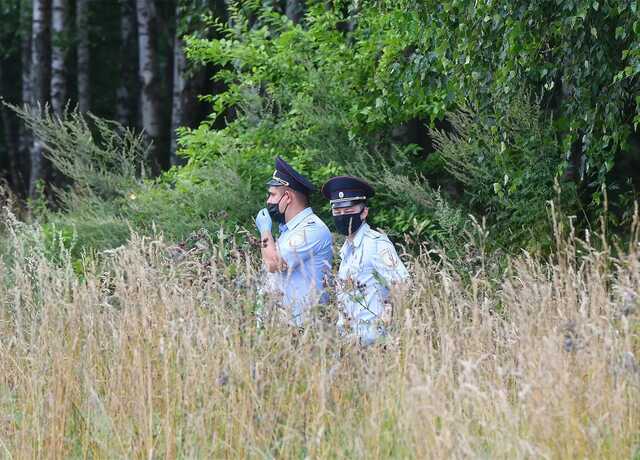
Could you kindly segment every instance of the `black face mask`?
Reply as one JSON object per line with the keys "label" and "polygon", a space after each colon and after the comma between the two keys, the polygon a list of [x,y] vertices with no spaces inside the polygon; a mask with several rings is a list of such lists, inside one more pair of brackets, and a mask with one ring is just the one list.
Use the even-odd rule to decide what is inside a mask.
{"label": "black face mask", "polygon": [[338,232],[348,237],[351,234],[355,234],[362,224],[363,223],[362,219],[360,215],[361,213],[355,214],[349,214],[339,215],[333,216],[334,223]]}
{"label": "black face mask", "polygon": [[285,195],[283,194],[279,201],[277,203],[273,203],[267,204],[267,209],[269,214],[274,221],[279,224],[285,224],[286,221],[285,214],[287,207],[284,212],[280,212],[279,207],[280,202]]}

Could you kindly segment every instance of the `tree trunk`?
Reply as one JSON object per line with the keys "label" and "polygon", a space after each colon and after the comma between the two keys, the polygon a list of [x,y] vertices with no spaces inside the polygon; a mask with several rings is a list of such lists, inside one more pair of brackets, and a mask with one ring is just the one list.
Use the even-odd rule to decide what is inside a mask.
{"label": "tree trunk", "polygon": [[132,85],[132,77],[134,70],[133,61],[135,56],[132,50],[134,43],[135,22],[134,9],[131,0],[120,0],[120,37],[121,41],[120,46],[120,81],[116,93],[117,102],[116,111],[116,118],[119,123],[124,126],[130,126],[133,122],[132,118],[133,108],[135,108]]}
{"label": "tree trunk", "polygon": [[186,61],[184,50],[184,43],[177,30],[175,35],[174,46],[173,86],[172,107],[171,130],[171,145],[170,156],[171,166],[183,163],[177,155],[177,129],[184,124],[185,94],[186,83],[185,79]]}
{"label": "tree trunk", "polygon": [[[4,105],[0,103],[0,114],[2,119],[2,123],[5,134],[5,143],[6,143],[10,177],[9,178],[10,185],[14,191],[17,191],[20,185],[20,175],[17,167],[18,153],[15,124],[9,112]],[[7,94],[5,86],[5,78],[3,71],[4,62],[0,61],[0,94]]]}
{"label": "tree trunk", "polygon": [[89,8],[89,0],[76,0],[76,20],[77,42],[77,80],[78,108],[80,112],[85,113],[90,110],[90,62],[89,39],[89,24],[88,20]]}
{"label": "tree trunk", "polygon": [[[32,100],[32,104],[36,105],[40,104],[43,108],[48,99],[49,78],[47,53],[48,43],[47,37],[48,27],[49,5],[47,0],[33,0],[32,33],[31,66]],[[29,181],[29,196],[34,199],[37,191],[36,186],[38,182],[46,177],[46,167],[43,155],[43,147],[40,139],[34,138],[32,145],[30,157],[31,161],[31,169]]]}
{"label": "tree trunk", "polygon": [[[22,105],[31,105],[33,98],[32,94],[31,75],[31,49],[32,27],[31,17],[32,11],[31,5],[25,2],[21,2],[20,20],[23,33],[21,40],[21,101]],[[33,142],[32,134],[26,127],[24,122],[20,122],[19,135],[19,156],[21,192],[25,194],[29,192],[28,188],[28,184],[24,179],[29,175],[29,161],[30,153]]]}
{"label": "tree trunk", "polygon": [[138,70],[139,78],[141,83],[140,106],[142,118],[142,128],[149,141],[153,142],[152,157],[155,172],[159,172],[160,156],[159,140],[161,129],[161,119],[160,115],[158,67],[155,45],[156,15],[155,5],[152,0],[136,0],[136,5],[138,32],[139,61]]}
{"label": "tree trunk", "polygon": [[286,0],[286,9],[285,11],[286,15],[293,23],[298,24],[301,20],[303,16],[303,7],[302,0]]}
{"label": "tree trunk", "polygon": [[5,142],[6,142],[10,176],[9,181],[13,191],[17,192],[22,188],[20,172],[18,168],[18,150],[15,137],[15,129],[14,124],[8,111],[4,106],[0,106],[0,114],[2,118],[2,122],[5,133]]}
{"label": "tree trunk", "polygon": [[52,0],[52,17],[51,21],[52,37],[51,60],[51,105],[53,113],[59,116],[63,113],[67,98],[65,59],[66,49],[65,51],[66,13],[66,0]]}

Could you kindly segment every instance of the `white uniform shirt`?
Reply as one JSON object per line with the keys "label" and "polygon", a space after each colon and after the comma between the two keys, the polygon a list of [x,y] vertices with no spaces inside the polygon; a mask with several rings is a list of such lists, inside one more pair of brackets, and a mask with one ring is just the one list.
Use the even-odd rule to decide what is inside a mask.
{"label": "white uniform shirt", "polygon": [[338,274],[337,287],[338,304],[340,311],[338,326],[342,331],[348,323],[364,345],[371,344],[384,331],[380,322],[389,294],[389,289],[392,284],[408,280],[409,276],[407,269],[399,258],[395,248],[387,236],[370,228],[365,221],[356,233],[352,241],[347,239],[340,251],[341,262]]}

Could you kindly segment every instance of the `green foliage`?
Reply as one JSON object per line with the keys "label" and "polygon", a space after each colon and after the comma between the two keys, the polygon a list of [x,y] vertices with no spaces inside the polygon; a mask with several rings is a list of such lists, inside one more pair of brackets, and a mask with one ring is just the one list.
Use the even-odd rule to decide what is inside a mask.
{"label": "green foliage", "polygon": [[[237,14],[231,18],[234,28],[225,30],[225,36],[219,40],[189,39],[188,55],[193,60],[227,67],[217,75],[227,86],[227,91],[212,98],[215,116],[233,110],[239,115],[222,130],[213,130],[209,121],[194,130],[185,130],[180,140],[183,154],[189,158],[191,163],[232,162],[241,177],[254,179],[254,194],[262,195],[264,181],[271,174],[274,156],[280,154],[319,185],[334,174],[358,172],[376,183],[382,166],[396,170],[408,167],[407,151],[415,152],[415,148],[399,149],[389,141],[393,126],[415,116],[415,106],[405,110],[405,103],[414,104],[408,99],[397,99],[395,107],[385,109],[389,116],[382,116],[382,108],[372,109],[386,99],[381,95],[386,90],[374,78],[376,57],[384,45],[363,39],[359,47],[351,46],[348,38],[337,27],[343,19],[336,11],[312,8],[306,28],[293,25],[279,14],[267,9],[253,12],[259,16],[255,25],[250,25],[245,15]],[[373,222],[399,234],[415,217],[387,219],[382,212]],[[370,19],[381,33],[387,24],[371,15]],[[389,158],[394,151],[401,152],[397,158]],[[327,210],[326,203],[319,204]]]}
{"label": "green foliage", "polygon": [[[198,128],[180,130],[179,148],[189,163],[154,180],[144,178],[144,145],[136,136],[98,119],[69,118],[64,122],[34,113],[24,115],[35,130],[43,130],[50,157],[75,185],[58,193],[68,225],[111,222],[113,235],[125,235],[124,229],[159,230],[171,239],[180,239],[202,227],[214,234],[219,228],[253,227],[252,219],[264,198],[264,183],[271,174],[275,155],[282,155],[317,185],[336,174],[357,174],[372,182],[378,193],[372,204],[372,224],[413,246],[424,241],[458,255],[463,254],[470,230],[468,215],[484,216],[491,246],[544,252],[549,249],[547,203],[553,199],[561,211],[585,217],[578,225],[587,226],[602,202],[602,193],[624,184],[630,189],[636,185],[613,172],[621,153],[632,153],[629,140],[639,121],[640,65],[637,1],[618,3],[580,0],[531,2],[368,0],[348,8],[341,2],[310,2],[302,24],[294,24],[267,2],[231,2],[225,21],[208,18],[210,29],[202,28],[201,1],[184,2],[184,20],[177,25],[181,32],[198,29],[185,39],[191,64],[213,65],[224,91],[203,97],[212,104],[213,113]],[[316,195],[311,204],[328,219],[328,204]],[[616,194],[617,209],[633,197],[622,190]],[[86,231],[108,245],[115,244],[99,232]],[[410,123],[424,140],[405,134]]]}
{"label": "green foliage", "polygon": [[575,185],[570,182],[562,183],[563,191],[559,197],[557,190],[565,162],[561,146],[555,135],[552,121],[546,118],[540,109],[531,105],[523,98],[515,99],[510,108],[502,112],[488,114],[471,109],[461,110],[448,116],[454,131],[433,130],[432,134],[447,171],[464,185],[463,202],[477,214],[487,215],[494,228],[492,241],[497,245],[512,246],[523,246],[530,251],[549,249],[552,243],[552,232],[549,226],[548,203],[558,197],[566,212],[575,212],[576,204]]}
{"label": "green foliage", "polygon": [[[294,25],[276,11],[243,3],[230,18],[233,27],[217,24],[223,36],[216,40],[189,38],[188,56],[194,61],[224,67],[217,75],[228,90],[211,98],[215,114],[197,129],[182,131],[182,152],[193,163],[232,162],[241,178],[267,178],[275,155],[282,154],[318,183],[335,173],[359,174],[373,182],[379,192],[374,204],[373,222],[396,236],[411,234],[416,241],[426,239],[445,247],[460,247],[467,213],[488,216],[488,224],[495,227],[495,246],[526,247],[531,250],[548,248],[547,229],[547,202],[555,198],[554,181],[565,177],[576,147],[582,157],[580,176],[603,182],[613,160],[630,131],[628,115],[605,107],[625,105],[636,82],[614,82],[615,69],[619,68],[618,48],[630,46],[625,39],[601,42],[589,48],[580,41],[585,28],[570,13],[579,7],[563,5],[564,13],[546,14],[547,5],[516,3],[496,5],[453,1],[449,2],[366,2],[358,12],[346,17],[339,7],[311,6],[303,25]],[[398,143],[393,130],[415,118],[430,123],[446,118],[454,126],[452,138],[443,130],[431,130],[442,152],[426,156],[417,145]],[[632,20],[625,11],[591,5],[587,14],[589,45],[594,34],[605,35],[612,21],[625,25]],[[563,182],[561,200],[569,213],[576,209],[575,186]],[[449,197],[433,190],[424,177],[434,178],[441,184],[452,184],[463,193]],[[224,129],[212,129],[212,120],[233,110],[235,117]],[[447,114],[466,106],[475,107],[473,117]],[[586,70],[579,54],[592,53],[590,66],[602,68]],[[605,146],[600,141],[605,130],[612,141]],[[253,189],[258,194],[262,180],[257,180]],[[610,118],[597,116],[604,108]]]}
{"label": "green foliage", "polygon": [[[623,49],[621,57],[624,68],[618,72],[614,78],[614,82],[621,82],[633,88],[633,81],[638,81],[640,74],[640,15],[638,12],[638,1],[627,4],[620,4],[619,11],[631,14],[634,19],[631,24],[631,28],[620,25],[615,28],[615,38],[626,42],[625,49]],[[636,110],[636,114],[633,122],[636,133],[640,124],[640,95],[636,94],[635,98]]]}
{"label": "green foliage", "polygon": [[463,256],[463,248],[468,239],[469,221],[468,217],[459,206],[454,206],[443,196],[441,192],[430,187],[423,177],[412,179],[407,176],[386,171],[379,178],[378,182],[383,190],[373,202],[374,211],[372,220],[375,226],[385,227],[397,239],[405,242],[414,248],[426,241],[438,249],[443,250],[452,258]]}
{"label": "green foliage", "polygon": [[259,208],[263,195],[258,196],[253,193],[250,182],[239,176],[236,171],[219,163],[217,167],[189,165],[182,169],[180,175],[168,174],[162,179],[152,183],[146,183],[136,194],[132,194],[128,202],[127,215],[134,227],[147,232],[153,227],[164,233],[165,237],[174,240],[183,239],[193,232],[203,228],[215,235],[221,228],[234,229],[238,224],[252,225],[250,220]]}
{"label": "green foliage", "polygon": [[58,196],[67,210],[73,209],[79,202],[78,193],[105,201],[121,199],[131,190],[139,186],[145,176],[145,165],[148,149],[143,136],[114,122],[107,121],[90,114],[86,117],[75,111],[65,113],[61,118],[49,113],[48,107],[44,108],[29,106],[23,108],[9,105],[22,119],[26,125],[44,145],[46,157],[58,171],[72,182],[74,188],[68,192],[59,191]]}
{"label": "green foliage", "polygon": [[577,151],[580,177],[593,193],[594,204],[599,205],[600,184],[614,184],[610,174],[618,152],[628,148],[627,139],[638,119],[637,95],[640,89],[638,58],[638,2],[602,2],[591,0],[549,0],[540,2],[519,1],[495,2],[450,1],[444,2],[408,2],[400,7],[395,1],[390,8],[402,7],[419,16],[426,29],[422,36],[426,38],[417,47],[424,52],[441,50],[442,59],[448,63],[447,73],[451,81],[472,105],[480,107],[490,103],[501,111],[523,92],[540,95],[548,111],[555,113],[554,126],[567,158]]}
{"label": "green foliage", "polygon": [[205,19],[207,12],[209,12],[211,8],[211,2],[208,0],[177,0],[176,21],[177,35],[180,37],[187,33],[196,33],[200,30],[205,29]]}
{"label": "green foliage", "polygon": [[50,213],[42,225],[43,231],[43,240],[47,249],[53,254],[62,247],[69,252],[74,260],[80,260],[86,255],[96,251],[115,248],[125,244],[129,239],[132,227],[130,222],[124,217],[118,214],[117,209],[113,209],[102,203],[94,204],[92,210],[87,202],[85,206],[69,211]]}
{"label": "green foliage", "polygon": [[48,211],[44,189],[31,204],[32,217],[44,225],[42,239],[47,250],[53,255],[62,246],[78,261],[89,251],[114,248],[126,243],[132,231],[148,234],[162,234],[171,241],[183,240],[193,233],[203,229],[214,235],[222,229],[236,229],[240,223],[247,224],[260,204],[260,198],[253,193],[251,180],[237,175],[237,170],[220,162],[215,164],[198,164],[194,162],[177,171],[173,170],[154,180],[145,177],[147,145],[141,136],[112,122],[90,115],[88,119],[75,112],[67,113],[60,119],[45,111],[12,107],[45,145],[47,157],[65,177],[67,185],[53,189],[59,206],[57,211]]}
{"label": "green foliage", "polygon": [[[446,37],[435,30],[446,12],[439,7],[434,10],[440,20],[430,24],[413,7],[369,5],[353,18],[345,18],[338,8],[311,7],[303,26],[295,25],[270,9],[251,9],[245,3],[245,10],[237,10],[231,19],[232,29],[218,24],[225,36],[216,40],[189,38],[188,56],[194,61],[214,64],[225,68],[216,75],[227,87],[226,91],[211,98],[214,110],[212,118],[197,129],[183,131],[181,139],[182,152],[194,164],[225,164],[231,162],[243,179],[267,178],[274,156],[283,155],[318,184],[337,173],[359,174],[372,181],[380,192],[374,203],[373,223],[398,237],[409,234],[413,241],[427,239],[446,247],[460,247],[452,239],[462,234],[466,212],[448,203],[423,180],[415,180],[410,177],[438,176],[446,170],[442,161],[427,157],[414,145],[396,145],[392,131],[398,126],[415,118],[436,121],[471,95],[461,83],[460,69],[451,58],[451,36]],[[551,183],[563,163],[558,158],[557,142],[550,131],[530,132],[525,135],[542,137],[537,144],[550,141],[545,151],[553,153],[553,169],[539,169],[539,190]],[[463,204],[480,213],[494,212],[494,196],[483,195]],[[237,116],[222,129],[212,129],[212,120],[233,110]],[[510,225],[508,209],[494,220]],[[353,31],[346,33],[342,31],[345,21],[355,21]],[[513,222],[519,229],[527,219],[514,216]],[[520,235],[502,241],[510,244],[520,242]],[[530,178],[518,177],[515,171],[511,176],[518,183]],[[259,180],[253,192],[259,194],[261,185]],[[545,214],[536,209],[534,220]],[[529,207],[520,210],[527,215]],[[540,198],[530,193],[527,198]]]}

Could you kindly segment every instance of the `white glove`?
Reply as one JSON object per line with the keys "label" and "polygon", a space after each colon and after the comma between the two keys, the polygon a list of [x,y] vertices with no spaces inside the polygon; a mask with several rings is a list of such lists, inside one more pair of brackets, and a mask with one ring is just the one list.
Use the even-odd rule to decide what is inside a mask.
{"label": "white glove", "polygon": [[272,229],[272,220],[266,208],[262,208],[258,213],[255,220],[258,231],[262,234],[265,233],[270,233]]}

